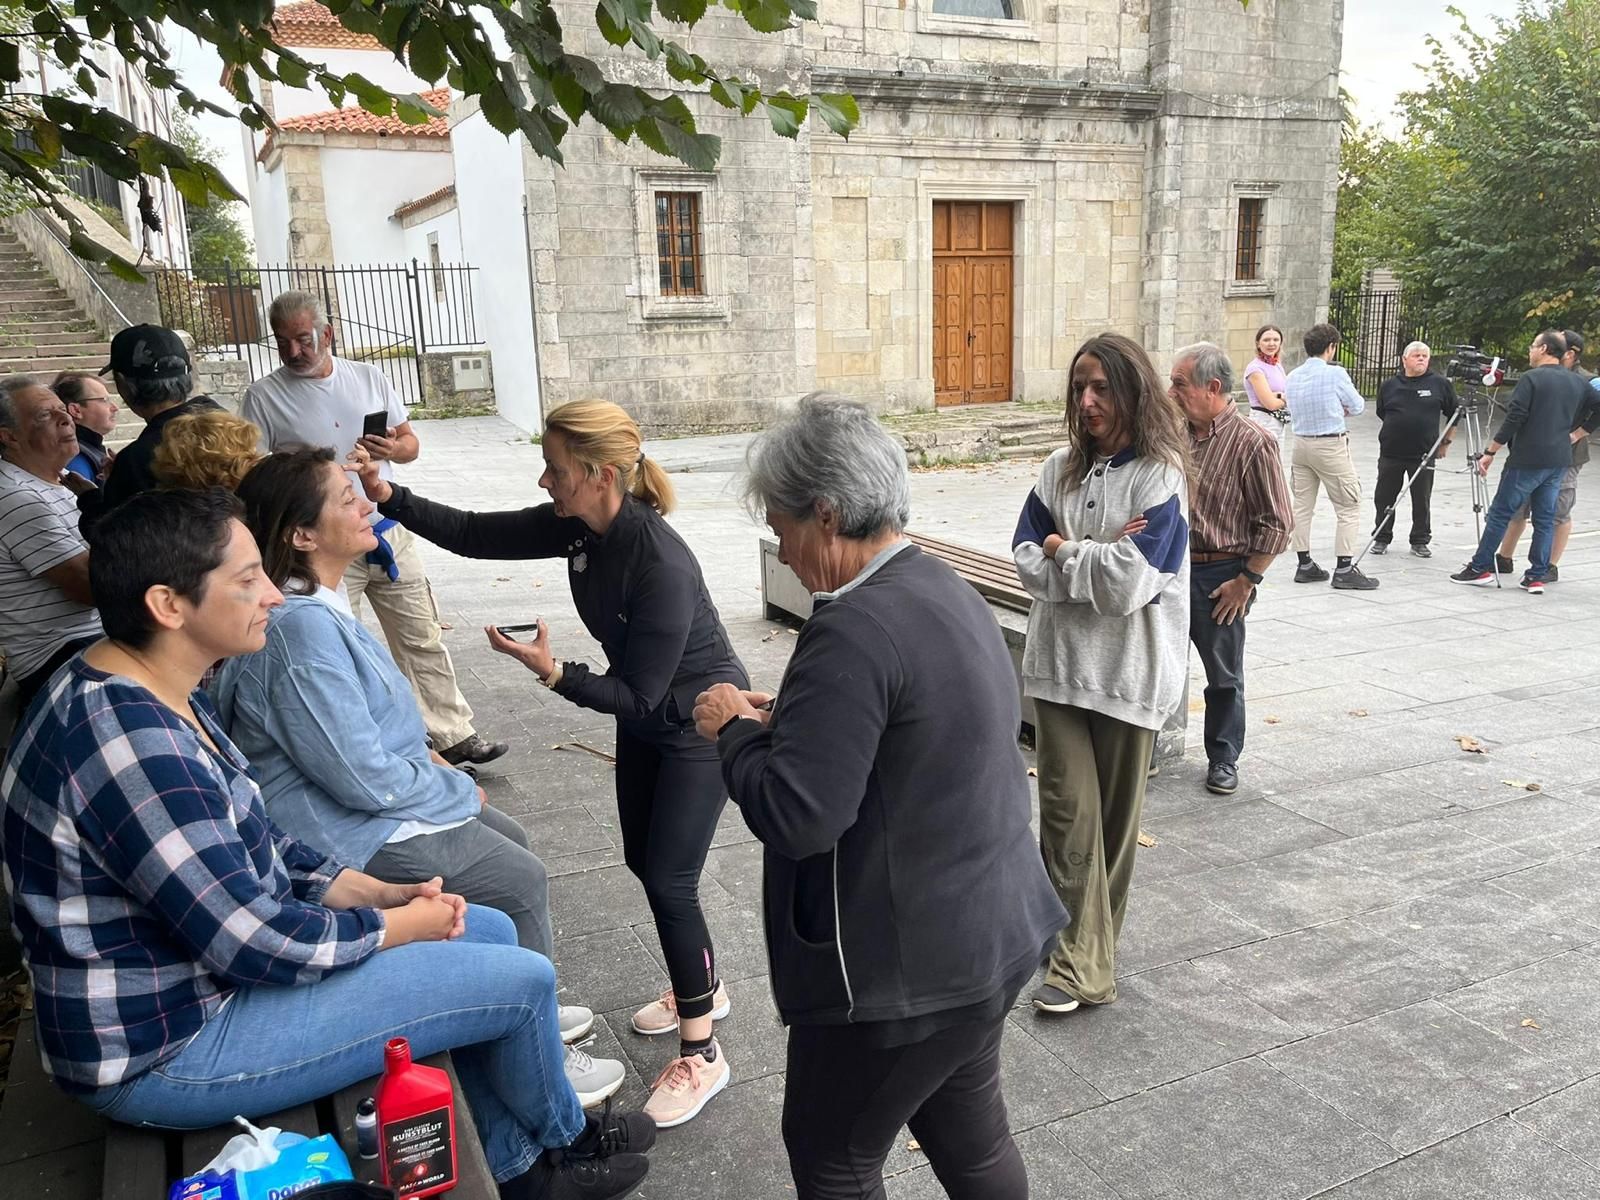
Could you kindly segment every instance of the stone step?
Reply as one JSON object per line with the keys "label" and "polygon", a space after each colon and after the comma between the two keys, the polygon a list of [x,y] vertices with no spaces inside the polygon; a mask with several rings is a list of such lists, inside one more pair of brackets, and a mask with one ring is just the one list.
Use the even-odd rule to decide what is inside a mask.
{"label": "stone step", "polygon": [[[35,347],[69,345],[99,347],[108,344],[94,329],[79,330],[43,331],[34,325],[6,326],[0,325],[0,357],[15,357],[6,347]],[[61,322],[49,324],[66,324]]]}
{"label": "stone step", "polygon": [[84,319],[25,320],[16,315],[0,316],[0,341],[9,338],[25,338],[43,342],[49,337],[65,334],[72,340],[79,341],[98,336],[94,322]]}
{"label": "stone step", "polygon": [[[48,319],[53,320],[68,320],[79,315],[72,300],[61,294],[60,299],[19,300],[0,293],[0,325],[9,324],[18,317],[26,317],[32,314],[51,314]],[[58,316],[54,314],[72,314],[72,316]]]}
{"label": "stone step", "polygon": [[105,354],[91,355],[36,357],[13,360],[0,360],[0,374],[12,374],[23,373],[37,375],[51,375],[62,370],[83,370],[98,371],[108,361]]}
{"label": "stone step", "polygon": [[70,298],[58,287],[51,285],[44,285],[22,288],[6,289],[0,290],[0,296],[11,302],[34,302],[60,300],[70,303]]}
{"label": "stone step", "polygon": [[109,345],[105,343],[80,341],[56,344],[34,344],[24,343],[0,344],[0,361],[12,362],[64,358],[98,358],[102,366],[109,356]]}

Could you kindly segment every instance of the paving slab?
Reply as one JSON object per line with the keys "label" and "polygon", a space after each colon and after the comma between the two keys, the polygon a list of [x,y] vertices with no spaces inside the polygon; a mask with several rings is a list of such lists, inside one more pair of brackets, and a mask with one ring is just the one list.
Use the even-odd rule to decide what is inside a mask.
{"label": "paving slab", "polygon": [[1550,1090],[1600,1073],[1600,974],[1594,957],[1578,952],[1570,952],[1482,981],[1441,997],[1441,1003],[1453,1011],[1516,1040],[1540,1058],[1544,1067],[1535,1073],[1536,1082]]}
{"label": "paving slab", "polygon": [[1516,1122],[1593,1166],[1600,1169],[1600,1076],[1594,1076],[1517,1110],[1512,1116]]}
{"label": "paving slab", "polygon": [[1503,1118],[1485,1124],[1324,1193],[1318,1200],[1547,1200],[1588,1200],[1600,1192],[1600,1171],[1510,1119]]}
{"label": "paving slab", "polygon": [[1259,1058],[1228,1065],[1051,1125],[1052,1132],[1126,1200],[1162,1200],[1180,1196],[1196,1200],[1281,1200],[1310,1196],[1394,1159],[1395,1151]]}

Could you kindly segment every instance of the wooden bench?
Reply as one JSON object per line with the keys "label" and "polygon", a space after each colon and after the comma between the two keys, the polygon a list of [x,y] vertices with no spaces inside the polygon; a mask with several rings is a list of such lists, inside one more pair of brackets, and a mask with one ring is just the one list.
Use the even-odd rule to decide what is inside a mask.
{"label": "wooden bench", "polygon": [[[166,1200],[170,1183],[200,1170],[239,1129],[231,1124],[193,1132],[149,1130],[106,1121],[61,1091],[45,1076],[40,1065],[32,1019],[22,1021],[13,1051],[10,1079],[0,1106],[0,1173],[6,1178],[5,1194],[52,1200]],[[358,1157],[354,1128],[355,1110],[361,1099],[375,1092],[377,1076],[327,1097],[255,1120],[258,1127],[274,1126],[310,1137],[333,1133],[359,1181],[379,1183],[379,1162]],[[456,1095],[458,1187],[450,1194],[463,1200],[496,1200],[499,1196],[448,1053],[420,1060],[448,1072]]]}

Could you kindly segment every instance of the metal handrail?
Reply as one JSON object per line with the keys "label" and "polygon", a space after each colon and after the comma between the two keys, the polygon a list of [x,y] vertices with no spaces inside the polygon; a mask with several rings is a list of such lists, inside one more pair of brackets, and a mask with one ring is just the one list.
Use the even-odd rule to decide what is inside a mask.
{"label": "metal handrail", "polygon": [[52,224],[42,216],[39,209],[35,207],[26,211],[67,251],[69,256],[121,322],[121,328],[127,328],[133,324],[96,278],[94,274],[77,254],[72,251],[70,242],[64,239]]}

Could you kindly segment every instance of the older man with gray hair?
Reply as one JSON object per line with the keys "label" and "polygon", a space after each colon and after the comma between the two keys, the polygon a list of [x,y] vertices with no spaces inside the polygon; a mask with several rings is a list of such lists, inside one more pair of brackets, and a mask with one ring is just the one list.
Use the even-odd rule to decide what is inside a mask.
{"label": "older man with gray hair", "polygon": [[1393,537],[1394,510],[1407,476],[1411,475],[1410,491],[1412,515],[1409,542],[1413,556],[1431,558],[1431,498],[1434,476],[1433,460],[1444,457],[1455,433],[1453,424],[1440,441],[1440,422],[1456,413],[1457,399],[1450,379],[1430,369],[1431,350],[1424,342],[1414,340],[1403,349],[1400,370],[1381,385],[1375,411],[1380,421],[1378,470],[1374,496],[1376,522],[1372,554],[1385,554]]}
{"label": "older man with gray hair", "polygon": [[[282,367],[247,388],[240,414],[260,428],[265,452],[304,446],[330,448],[343,460],[359,443],[386,481],[392,478],[392,463],[412,463],[420,454],[420,445],[407,411],[389,379],[376,366],[335,356],[334,332],[320,298],[306,291],[287,291],[271,302],[269,317]],[[486,763],[507,752],[507,744],[485,741],[473,728],[474,714],[459,689],[428,578],[413,535],[392,520],[374,518],[379,548],[351,566],[343,582],[352,609],[358,609],[363,595],[372,604],[396,664],[414,688],[433,748],[454,766]]]}
{"label": "older man with gray hair", "polygon": [[1271,562],[1289,546],[1293,513],[1274,438],[1253,422],[1240,417],[1233,398],[1234,370],[1224,350],[1204,341],[1176,351],[1170,377],[1170,394],[1186,416],[1195,468],[1190,495],[1190,636],[1206,672],[1204,741],[1208,762],[1206,788],[1216,794],[1230,794],[1237,789],[1237,764],[1246,734],[1243,670],[1246,616],[1253,604],[1256,589]]}

